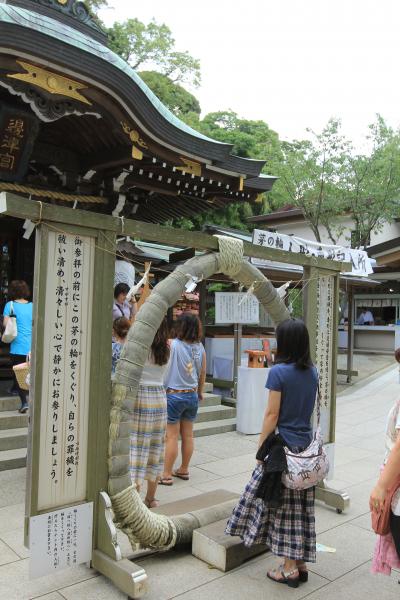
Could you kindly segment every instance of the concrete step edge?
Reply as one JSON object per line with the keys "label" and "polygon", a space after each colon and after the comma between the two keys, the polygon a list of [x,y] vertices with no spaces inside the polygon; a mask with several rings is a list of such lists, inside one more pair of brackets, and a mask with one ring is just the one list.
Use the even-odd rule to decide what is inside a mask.
{"label": "concrete step edge", "polygon": [[27,452],[26,448],[16,448],[18,449],[4,450],[0,451],[0,471],[9,470],[17,468],[22,468],[26,466],[26,458]]}

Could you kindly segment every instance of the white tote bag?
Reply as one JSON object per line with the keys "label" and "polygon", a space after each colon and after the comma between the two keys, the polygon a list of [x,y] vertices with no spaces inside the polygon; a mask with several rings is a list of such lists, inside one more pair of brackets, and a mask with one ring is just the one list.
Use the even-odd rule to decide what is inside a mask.
{"label": "white tote bag", "polygon": [[309,446],[304,450],[297,454],[292,453],[288,447],[285,448],[287,463],[287,471],[282,474],[282,482],[286,488],[297,490],[304,490],[315,486],[323,480],[327,475],[329,471],[329,460],[324,445],[320,425],[321,403],[320,390],[318,384],[317,397],[317,429]]}
{"label": "white tote bag", "polygon": [[17,326],[16,316],[14,312],[14,306],[11,300],[10,307],[10,313],[5,330],[2,337],[2,342],[9,344],[16,338],[18,333]]}

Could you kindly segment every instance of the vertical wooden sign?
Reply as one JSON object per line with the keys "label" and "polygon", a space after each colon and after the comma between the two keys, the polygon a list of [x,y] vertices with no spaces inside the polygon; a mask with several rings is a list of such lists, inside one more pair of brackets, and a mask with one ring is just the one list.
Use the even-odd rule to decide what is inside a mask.
{"label": "vertical wooden sign", "polygon": [[315,341],[316,345],[316,359],[315,363],[319,373],[319,382],[321,398],[321,427],[325,442],[330,441],[330,425],[332,398],[332,362],[334,333],[333,329],[334,321],[334,276],[319,276],[317,283],[317,310],[316,333]]}
{"label": "vertical wooden sign", "polygon": [[40,432],[38,510],[48,509],[81,501],[86,498],[87,450],[89,406],[89,378],[91,354],[92,307],[95,241],[94,237],[49,231],[44,332],[44,347],[48,350],[43,354]]}

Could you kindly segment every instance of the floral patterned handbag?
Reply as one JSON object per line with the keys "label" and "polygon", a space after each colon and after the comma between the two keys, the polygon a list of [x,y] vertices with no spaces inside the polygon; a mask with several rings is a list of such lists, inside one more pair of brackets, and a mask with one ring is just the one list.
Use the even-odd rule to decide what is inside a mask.
{"label": "floral patterned handbag", "polygon": [[317,400],[317,427],[311,443],[306,449],[299,453],[295,454],[287,446],[285,449],[287,464],[287,471],[282,474],[282,482],[285,487],[296,490],[304,490],[315,486],[325,478],[329,471],[329,460],[324,445],[320,425],[321,403],[319,386],[318,385]]}

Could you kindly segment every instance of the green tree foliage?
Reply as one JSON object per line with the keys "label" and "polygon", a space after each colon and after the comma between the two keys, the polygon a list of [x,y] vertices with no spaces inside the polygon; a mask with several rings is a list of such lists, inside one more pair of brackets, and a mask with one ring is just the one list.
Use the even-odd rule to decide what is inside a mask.
{"label": "green tree foliage", "polygon": [[174,83],[188,83],[195,86],[200,84],[200,61],[192,57],[187,51],[181,52],[176,51],[174,38],[171,31],[167,25],[157,23],[153,20],[147,25],[136,19],[128,19],[122,23],[116,22],[108,31],[110,47],[134,68],[144,70],[149,67],[166,76]]}
{"label": "green tree foliage", "polygon": [[234,111],[220,111],[207,114],[199,124],[199,128],[201,132],[208,136],[223,142],[229,143],[233,145],[233,154],[247,158],[254,158],[265,159],[272,154],[279,153],[279,139],[277,133],[270,129],[265,121],[241,119]]}
{"label": "green tree foliage", "polygon": [[171,224],[176,227],[192,230],[201,230],[206,223],[242,230],[249,230],[247,219],[253,215],[252,206],[246,202],[228,204],[224,209],[211,209],[203,213],[196,215],[190,219],[186,218],[175,219]]}
{"label": "green tree foliage", "polygon": [[170,78],[163,74],[152,71],[144,71],[139,73],[143,80],[155,94],[171,111],[179,117],[184,119],[188,115],[197,115],[197,120],[200,113],[200,105],[197,98],[180,85],[172,82]]}
{"label": "green tree foliage", "polygon": [[380,231],[385,221],[390,221],[399,216],[400,210],[400,134],[387,125],[381,116],[377,115],[376,121],[369,126],[368,140],[371,146],[371,151],[367,154],[357,154],[353,152],[348,154],[345,166],[346,168],[340,183],[341,192],[346,201],[346,207],[350,212],[355,224],[355,234],[352,241],[355,246],[365,246],[369,245],[371,233]]}
{"label": "green tree foliage", "polygon": [[286,198],[285,202],[300,208],[309,224],[317,241],[321,241],[319,228],[322,224],[327,228],[331,241],[335,243],[335,232],[332,222],[343,208],[343,201],[338,184],[343,175],[344,167],[348,145],[340,131],[340,121],[331,119],[321,133],[311,132],[311,140],[295,141],[291,143],[281,142],[282,155],[275,165],[275,174],[279,175],[279,180],[276,184],[282,198]]}

